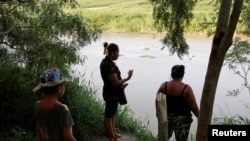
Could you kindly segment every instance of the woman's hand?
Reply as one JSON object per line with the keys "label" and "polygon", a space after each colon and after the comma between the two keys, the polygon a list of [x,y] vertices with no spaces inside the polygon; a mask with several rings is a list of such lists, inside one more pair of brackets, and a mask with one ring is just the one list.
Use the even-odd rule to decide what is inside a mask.
{"label": "woman's hand", "polygon": [[128,71],[128,75],[127,79],[130,80],[133,74],[133,69],[131,69]]}
{"label": "woman's hand", "polygon": [[121,86],[126,82],[131,79],[131,78],[133,74],[133,69],[131,69],[128,71],[128,75],[127,78],[120,80],[118,80],[118,78],[116,74],[117,73],[113,73],[109,75],[109,79],[110,79],[114,87],[115,86]]}

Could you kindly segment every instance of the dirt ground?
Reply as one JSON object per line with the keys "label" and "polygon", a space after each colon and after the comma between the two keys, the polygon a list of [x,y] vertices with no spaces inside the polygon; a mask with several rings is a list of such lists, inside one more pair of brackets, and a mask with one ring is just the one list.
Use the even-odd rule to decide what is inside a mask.
{"label": "dirt ground", "polygon": [[[122,133],[122,137],[117,139],[119,140],[117,141],[135,141],[136,139],[134,135],[130,133]],[[108,138],[104,136],[100,137],[97,137],[91,140],[92,141],[108,141]]]}

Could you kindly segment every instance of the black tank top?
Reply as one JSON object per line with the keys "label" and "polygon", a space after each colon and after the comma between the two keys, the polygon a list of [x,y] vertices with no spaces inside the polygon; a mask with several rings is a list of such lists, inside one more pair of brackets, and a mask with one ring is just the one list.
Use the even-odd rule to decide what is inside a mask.
{"label": "black tank top", "polygon": [[167,97],[167,113],[170,114],[178,115],[189,116],[191,115],[191,110],[188,105],[184,97],[183,96],[185,88],[189,85],[185,85],[180,96],[172,96],[168,95],[167,90],[167,81],[165,84],[165,93]]}

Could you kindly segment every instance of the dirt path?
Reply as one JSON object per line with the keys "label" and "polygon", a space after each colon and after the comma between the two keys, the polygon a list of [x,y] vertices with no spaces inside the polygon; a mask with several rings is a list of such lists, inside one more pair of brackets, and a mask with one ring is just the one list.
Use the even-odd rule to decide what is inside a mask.
{"label": "dirt path", "polygon": [[[135,141],[136,139],[134,135],[130,133],[122,133],[122,137],[117,140],[120,141]],[[104,136],[100,137],[97,137],[91,140],[94,141],[108,141],[108,138]]]}

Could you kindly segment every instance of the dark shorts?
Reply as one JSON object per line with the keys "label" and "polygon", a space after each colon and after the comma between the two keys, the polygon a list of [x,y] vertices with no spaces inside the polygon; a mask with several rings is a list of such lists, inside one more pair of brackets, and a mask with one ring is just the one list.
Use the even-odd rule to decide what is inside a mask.
{"label": "dark shorts", "polygon": [[180,116],[168,115],[168,137],[170,138],[172,135],[174,131],[175,135],[176,141],[186,141],[188,140],[188,136],[189,134],[190,128],[192,121],[193,121],[192,116]]}
{"label": "dark shorts", "polygon": [[118,100],[106,100],[105,103],[105,118],[113,118],[117,111],[118,107]]}

